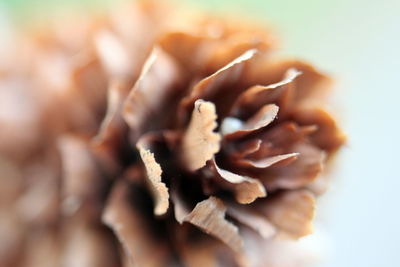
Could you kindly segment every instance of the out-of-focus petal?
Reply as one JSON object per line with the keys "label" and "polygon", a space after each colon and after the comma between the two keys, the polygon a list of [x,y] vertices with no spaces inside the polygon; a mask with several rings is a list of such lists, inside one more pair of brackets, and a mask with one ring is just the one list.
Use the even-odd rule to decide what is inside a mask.
{"label": "out-of-focus petal", "polygon": [[113,230],[121,243],[130,260],[136,265],[149,267],[166,266],[169,257],[167,248],[164,242],[152,230],[146,221],[146,217],[141,210],[143,209],[143,203],[140,202],[139,196],[133,196],[134,192],[130,192],[130,184],[120,179],[114,187],[103,214],[103,222]]}
{"label": "out-of-focus petal", "polygon": [[181,88],[179,84],[181,77],[177,64],[171,57],[160,49],[155,47],[143,67],[141,75],[125,101],[123,115],[131,130],[132,139],[136,140],[146,131],[162,129],[169,120],[164,119],[169,116],[169,112],[174,112],[174,106],[171,102],[180,92]]}
{"label": "out-of-focus petal", "polygon": [[293,116],[298,123],[302,125],[316,125],[318,128],[316,132],[311,135],[311,140],[319,147],[329,152],[333,152],[335,151],[346,142],[346,137],[344,133],[338,127],[336,122],[332,116],[325,110],[319,107],[301,107],[294,112]]}
{"label": "out-of-focus petal", "polygon": [[63,184],[63,211],[68,215],[73,214],[82,208],[82,214],[86,216],[90,214],[92,216],[98,214],[102,206],[102,192],[104,189],[104,181],[99,169],[95,158],[90,148],[88,140],[77,136],[65,135],[59,139],[58,144],[61,157]]}
{"label": "out-of-focus petal", "polygon": [[282,233],[285,236],[296,239],[312,233],[312,221],[314,217],[315,203],[315,198],[311,193],[305,190],[298,190],[296,191],[284,191],[270,198],[268,198],[261,203],[259,203],[259,209]]}
{"label": "out-of-focus petal", "polygon": [[244,207],[239,207],[237,204],[228,206],[227,214],[235,219],[242,224],[247,226],[251,229],[255,231],[261,236],[265,239],[273,237],[276,233],[276,227],[272,224],[263,216],[254,212],[246,210]]}

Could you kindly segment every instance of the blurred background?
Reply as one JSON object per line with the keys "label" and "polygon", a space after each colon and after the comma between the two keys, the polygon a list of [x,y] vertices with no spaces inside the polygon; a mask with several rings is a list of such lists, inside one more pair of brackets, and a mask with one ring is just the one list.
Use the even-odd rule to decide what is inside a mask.
{"label": "blurred background", "polygon": [[[337,170],[332,174],[333,182],[330,190],[319,202],[317,218],[317,232],[324,240],[323,247],[313,247],[324,252],[325,258],[319,266],[323,267],[386,266],[400,266],[400,259],[398,252],[400,241],[400,192],[400,172],[398,168],[400,145],[400,112],[399,108],[400,88],[400,0],[367,1],[361,0],[279,0],[189,0],[187,4],[213,12],[236,13],[262,20],[274,27],[282,42],[281,54],[300,58],[311,62],[319,68],[332,75],[336,79],[335,109],[339,111],[341,122],[349,137],[348,144],[342,151],[337,162]],[[81,9],[100,10],[117,1],[95,0],[1,0],[0,4],[12,12],[16,22],[21,23],[46,16],[50,10],[80,7]]]}

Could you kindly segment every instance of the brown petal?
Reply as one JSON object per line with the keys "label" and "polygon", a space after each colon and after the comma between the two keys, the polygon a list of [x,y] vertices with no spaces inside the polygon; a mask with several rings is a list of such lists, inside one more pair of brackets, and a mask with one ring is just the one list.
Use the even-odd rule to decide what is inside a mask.
{"label": "brown petal", "polygon": [[236,161],[236,163],[246,167],[263,168],[267,168],[278,163],[282,163],[284,161],[285,163],[289,163],[294,160],[298,157],[299,153],[289,153],[291,154],[286,154],[268,157],[263,159],[254,161],[254,160],[243,159]]}
{"label": "brown petal", "polygon": [[205,78],[196,84],[191,91],[190,95],[189,95],[182,99],[178,111],[178,119],[184,124],[188,120],[187,116],[188,112],[192,109],[194,102],[199,99],[202,99],[211,101],[212,99],[222,87],[233,86],[240,78],[243,71],[244,64],[255,56],[256,50],[252,49],[253,50],[249,50],[213,74]]}
{"label": "brown petal", "polygon": [[[103,113],[106,101],[107,93],[107,76],[102,68],[98,58],[91,52],[84,51],[84,53],[80,54],[74,59],[74,63],[71,72],[72,85],[68,85],[72,88],[69,94],[70,99],[67,99],[69,105],[73,105],[68,108],[68,112],[71,112],[70,116],[73,123],[79,123],[81,128],[88,127],[88,121],[80,121],[82,117],[89,117],[84,120],[88,120],[92,117],[92,119],[98,119],[96,116]],[[95,127],[97,126],[97,120],[93,122]]]}
{"label": "brown petal", "polygon": [[129,190],[130,186],[125,180],[119,180],[112,190],[111,195],[104,211],[102,221],[112,229],[123,246],[125,252],[132,261],[138,266],[146,266],[153,267],[160,266],[165,266],[169,253],[163,241],[158,239],[149,227],[145,218],[138,206],[144,203],[129,203],[132,201]]}
{"label": "brown petal", "polygon": [[58,139],[58,146],[60,151],[63,177],[63,191],[64,199],[63,206],[64,212],[70,215],[82,207],[86,209],[82,214],[89,214],[88,210],[92,212],[101,208],[101,202],[99,202],[102,190],[101,186],[104,186],[104,182],[101,177],[97,163],[90,149],[88,141],[82,138],[74,136],[64,136]]}
{"label": "brown petal", "polygon": [[310,134],[316,131],[317,127],[315,126],[305,126],[301,127],[293,122],[288,121],[279,124],[266,131],[259,137],[262,141],[260,148],[257,151],[247,157],[253,160],[261,160],[267,157],[284,154],[295,152],[299,152],[293,149],[293,147],[296,143],[305,142]]}
{"label": "brown petal", "polygon": [[41,114],[43,107],[40,107],[37,102],[38,94],[36,94],[31,85],[24,81],[26,79],[9,78],[0,76],[0,123],[1,127],[0,136],[0,152],[2,156],[11,159],[11,158],[22,159],[32,154],[29,154],[42,144],[39,141],[42,134],[40,122]]}
{"label": "brown petal", "polygon": [[247,210],[237,205],[230,205],[227,210],[227,214],[241,223],[247,226],[257,232],[261,236],[266,239],[272,237],[276,234],[276,230],[275,226],[270,223],[266,218],[255,213]]}
{"label": "brown petal", "polygon": [[183,224],[184,221],[186,216],[189,214],[189,210],[186,206],[182,199],[180,198],[178,194],[175,190],[171,190],[171,199],[174,205],[174,215],[176,220],[179,224]]}
{"label": "brown petal", "polygon": [[175,224],[170,228],[173,232],[176,245],[175,246],[176,251],[183,265],[188,267],[211,266],[209,267],[226,266],[236,266],[236,265],[232,258],[236,258],[235,252],[220,242],[216,242],[215,238],[194,228],[197,227],[189,224],[179,225]]}
{"label": "brown petal", "polygon": [[237,145],[237,146],[233,152],[229,153],[229,157],[230,157],[234,159],[243,158],[250,154],[251,154],[259,150],[261,146],[262,142],[260,139],[253,139],[246,141]]}
{"label": "brown petal", "polygon": [[302,73],[293,68],[287,70],[283,79],[276,83],[265,86],[260,85],[256,85],[251,87],[239,95],[237,99],[233,105],[230,112],[231,116],[243,117],[245,113],[246,114],[252,114],[259,109],[264,105],[272,103],[278,104],[281,108],[286,110],[290,104],[291,100],[290,92],[293,88],[295,79]]}
{"label": "brown petal", "polygon": [[226,187],[231,188],[234,190],[236,200],[242,204],[248,204],[254,201],[258,198],[266,196],[266,192],[264,187],[260,181],[252,178],[239,175],[220,168],[216,164],[215,160],[212,160],[212,166],[216,171],[219,177],[223,179]]}
{"label": "brown petal", "polygon": [[113,80],[108,87],[107,110],[96,136],[92,138],[91,144],[93,149],[101,162],[103,168],[110,177],[115,177],[115,174],[119,172],[121,168],[121,156],[130,153],[131,151],[127,134],[128,127],[122,116],[122,110],[124,101],[129,91],[129,89],[126,82],[122,82],[118,80]]}
{"label": "brown petal", "polygon": [[[305,188],[307,189],[314,194],[314,195],[319,196],[325,193],[329,188],[332,176],[331,178],[329,175],[329,170],[324,170],[324,172],[318,178],[311,182],[312,183],[307,184]],[[333,165],[328,165],[328,167],[331,166]]]}
{"label": "brown petal", "polygon": [[330,152],[336,151],[339,147],[345,143],[346,137],[342,131],[338,127],[333,117],[325,110],[321,108],[317,107],[306,107],[302,106],[295,112],[293,116],[296,121],[302,125],[317,125],[318,127],[317,131],[310,136],[312,140],[315,144],[321,148]]}
{"label": "brown petal", "polygon": [[210,197],[208,199],[198,203],[192,211],[185,217],[184,221],[188,222],[198,227],[207,233],[219,239],[236,252],[240,252],[243,246],[241,238],[238,232],[238,228],[224,218],[225,216],[226,208],[222,201],[215,197]]}
{"label": "brown petal", "polygon": [[312,145],[305,143],[295,145],[292,150],[300,152],[297,160],[286,166],[281,166],[268,168],[265,173],[261,179],[263,183],[268,190],[274,190],[279,188],[290,189],[299,188],[315,180],[322,171],[326,156],[325,157],[325,152]]}
{"label": "brown petal", "polygon": [[169,118],[169,113],[175,106],[170,102],[181,88],[178,84],[180,83],[181,76],[177,65],[172,58],[160,49],[155,47],[143,67],[141,75],[125,101],[123,115],[131,130],[133,140],[137,140],[144,132],[151,130],[158,130],[164,127],[168,121],[164,118]]}
{"label": "brown petal", "polygon": [[166,34],[159,40],[158,44],[167,52],[173,56],[183,65],[185,69],[198,74],[208,73],[212,73],[221,68],[250,49],[256,49],[260,51],[264,51],[270,49],[272,44],[271,36],[263,31],[255,32],[250,32],[249,29],[236,30],[226,36],[222,36],[217,32],[223,32],[227,25],[210,23],[199,31],[193,30],[189,32],[174,32]]}
{"label": "brown petal", "polygon": [[[19,256],[23,262],[20,266],[31,267],[51,267],[63,265],[66,266],[79,266],[79,261],[89,263],[96,266],[102,267],[107,266],[106,262],[104,266],[95,260],[99,259],[104,260],[104,258],[96,256],[96,259],[92,257],[92,253],[98,249],[101,250],[101,245],[96,247],[94,245],[88,237],[88,233],[83,233],[85,235],[79,241],[84,241],[83,244],[78,244],[77,249],[81,249],[84,248],[84,251],[79,254],[79,258],[75,253],[75,264],[65,264],[65,255],[63,261],[60,261],[61,254],[68,254],[70,248],[68,246],[61,246],[62,239],[58,233],[52,229],[44,229],[41,231],[32,232],[25,237],[24,244],[24,257]],[[106,257],[111,256],[113,248],[110,252],[103,254]],[[110,257],[109,264],[117,258],[114,257]],[[4,266],[17,266],[12,264],[10,265],[5,264]],[[74,238],[68,237],[68,241]],[[82,234],[81,230],[79,234]],[[72,263],[70,260],[68,263]],[[0,260],[3,265],[4,263]]]}
{"label": "brown petal", "polygon": [[[61,250],[62,258],[61,264],[53,265],[54,266],[95,266],[104,267],[113,266],[118,260],[118,255],[113,236],[101,226],[94,224],[84,224],[80,222],[75,222],[63,228],[66,239]],[[42,263],[44,258],[46,263],[51,252],[52,251],[47,251],[40,260]],[[44,266],[41,264],[37,266]]]}
{"label": "brown petal", "polygon": [[127,93],[127,89],[125,84],[117,81],[113,81],[110,85],[108,91],[108,96],[107,111],[105,116],[100,126],[99,132],[93,139],[94,145],[99,146],[103,145],[106,143],[111,143],[117,141],[121,137],[122,133],[125,129],[125,125],[122,119],[121,113],[125,97]]}
{"label": "brown petal", "polygon": [[156,161],[154,155],[147,147],[146,140],[142,137],[136,145],[136,146],[140,153],[140,155],[145,167],[147,175],[147,181],[153,196],[155,202],[154,213],[156,215],[162,215],[166,213],[168,209],[169,205],[169,198],[168,189],[165,184],[161,181],[161,177],[162,171],[161,167]]}
{"label": "brown petal", "polygon": [[260,208],[270,221],[274,224],[283,232],[292,238],[299,238],[309,234],[312,232],[312,221],[314,216],[315,204],[315,198],[311,193],[305,190],[298,190],[294,191],[285,191],[278,194],[271,198],[267,198],[261,205]]}
{"label": "brown petal", "polygon": [[110,77],[119,77],[123,78],[127,77],[132,74],[132,65],[131,56],[126,48],[122,42],[112,32],[104,30],[100,30],[96,35],[94,41],[96,50],[102,64]]}
{"label": "brown petal", "polygon": [[255,49],[258,51],[264,51],[269,49],[271,45],[263,40],[250,40],[251,36],[241,35],[243,36],[233,36],[227,39],[220,40],[213,45],[208,47],[202,51],[206,59],[203,67],[207,71],[214,71],[222,67],[227,64],[234,59],[238,57],[242,54],[251,49]]}
{"label": "brown petal", "polygon": [[204,45],[204,41],[210,39],[205,36],[198,36],[183,32],[173,32],[165,35],[157,42],[163,49],[165,51],[171,55],[183,66],[185,70],[188,70],[192,72],[197,72],[203,67],[204,59],[203,50],[200,48]]}
{"label": "brown petal", "polygon": [[0,209],[2,210],[6,208],[7,206],[11,207],[14,202],[19,198],[21,193],[24,189],[24,183],[25,179],[23,176],[23,172],[21,168],[19,168],[17,164],[8,158],[6,159],[3,153],[0,157],[0,171],[2,175],[0,175],[0,184],[2,185],[0,188]]}
{"label": "brown petal", "polygon": [[[258,112],[245,122],[241,128],[234,131],[226,133],[224,136],[225,139],[234,139],[239,138],[265,127],[271,123],[276,117],[278,113],[279,107],[273,104],[269,104],[262,107]],[[226,120],[225,118],[223,125]]]}
{"label": "brown petal", "polygon": [[184,263],[184,266],[191,267],[209,266],[212,267],[220,266],[215,251],[217,248],[215,243],[207,243],[201,244],[200,242],[194,243],[182,244],[179,250],[179,253]]}
{"label": "brown petal", "polygon": [[[18,219],[34,228],[34,225],[47,226],[54,224],[59,220],[60,212],[60,182],[55,179],[57,177],[58,173],[42,167],[43,169],[39,170],[37,174],[33,174],[30,170],[30,176],[25,178],[24,180],[31,179],[29,186],[25,187],[23,192],[14,203],[0,203],[2,207],[1,208],[11,207],[14,213],[18,214]],[[96,212],[99,208],[97,199],[91,199],[90,196],[98,196],[93,191],[87,190],[82,192],[72,192],[70,191],[65,194],[64,204],[69,198],[74,199],[78,202],[86,204],[86,208],[91,208],[89,211],[93,211],[93,208],[97,205]],[[93,215],[93,213],[87,212],[89,210],[86,210],[86,215]],[[86,181],[83,183],[92,182],[98,182],[96,181]],[[67,182],[69,187],[71,182]],[[78,193],[82,193],[79,196]]]}
{"label": "brown petal", "polygon": [[254,84],[264,84],[275,83],[282,79],[290,67],[295,69],[302,73],[302,75],[296,78],[296,87],[294,91],[293,99],[296,104],[301,102],[304,100],[315,99],[320,101],[324,101],[331,86],[332,81],[329,77],[318,71],[311,65],[305,62],[297,60],[280,60],[278,61],[272,60],[266,55],[263,59],[261,57],[250,66],[248,71],[244,79],[250,86]]}
{"label": "brown petal", "polygon": [[213,158],[214,154],[218,152],[220,148],[220,142],[221,138],[218,133],[213,132],[217,125],[216,121],[217,117],[214,104],[210,102],[206,102],[202,100],[196,100],[190,123],[182,139],[181,154],[181,158],[187,168],[192,171],[197,170],[205,166],[207,161]]}

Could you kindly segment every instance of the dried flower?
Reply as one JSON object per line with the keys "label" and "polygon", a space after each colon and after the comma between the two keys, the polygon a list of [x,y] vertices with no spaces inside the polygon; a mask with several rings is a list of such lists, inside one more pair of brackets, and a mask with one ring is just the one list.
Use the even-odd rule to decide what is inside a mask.
{"label": "dried flower", "polygon": [[291,254],[284,249],[283,240],[300,238],[311,233],[316,196],[323,192],[315,184],[322,182],[320,175],[328,161],[344,142],[344,137],[331,116],[323,108],[330,79],[306,63],[295,60],[279,60],[272,57],[274,41],[270,32],[257,25],[185,13],[174,7],[155,2],[141,2],[120,9],[101,19],[83,17],[55,24],[35,34],[9,37],[15,45],[7,48],[14,60],[3,60],[0,66],[0,81],[1,167],[2,177],[0,266],[294,266],[302,264],[301,260],[278,264],[279,257],[291,258]]}

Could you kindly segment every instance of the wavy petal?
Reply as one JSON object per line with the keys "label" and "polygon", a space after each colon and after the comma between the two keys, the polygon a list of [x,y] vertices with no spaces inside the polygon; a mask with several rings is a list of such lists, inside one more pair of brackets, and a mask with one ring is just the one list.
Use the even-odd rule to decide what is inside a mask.
{"label": "wavy petal", "polygon": [[291,103],[292,99],[291,95],[294,85],[295,79],[302,73],[293,68],[292,68],[287,70],[283,79],[276,83],[265,86],[260,85],[256,85],[251,87],[238,96],[230,111],[230,115],[242,118],[242,117],[246,117],[245,114],[252,114],[265,105],[275,103],[284,110],[288,109]]}
{"label": "wavy petal", "polygon": [[140,155],[145,167],[147,175],[148,180],[147,180],[155,202],[154,213],[156,215],[162,215],[166,213],[168,209],[169,205],[169,196],[168,189],[165,184],[161,181],[161,177],[162,171],[161,166],[157,162],[155,158],[153,153],[147,148],[146,140],[142,137],[139,141],[136,146],[139,151]]}
{"label": "wavy petal", "polygon": [[314,217],[315,207],[315,198],[311,193],[305,190],[298,190],[294,191],[286,191],[279,193],[273,197],[267,199],[262,203],[260,205],[260,211],[275,225],[287,236],[296,239],[312,233],[312,221]]}
{"label": "wavy petal", "polygon": [[341,131],[337,125],[335,120],[328,112],[323,109],[319,107],[306,107],[302,106],[293,114],[294,118],[299,124],[304,125],[315,125],[319,128],[311,136],[312,141],[319,147],[330,152],[334,152],[346,142],[346,138],[345,134]]}
{"label": "wavy petal", "polygon": [[[104,211],[102,221],[114,231],[118,239],[121,243],[127,256],[128,256],[130,261],[132,261],[139,266],[153,267],[162,266],[166,266],[169,252],[164,242],[153,233],[148,224],[138,205],[142,205],[144,204],[132,203],[131,195],[136,192],[130,192],[130,184],[123,180],[119,180],[112,190],[111,195]],[[132,197],[138,197],[137,195]]]}
{"label": "wavy petal", "polygon": [[218,152],[220,148],[220,142],[221,138],[218,133],[213,132],[217,125],[216,121],[217,117],[214,104],[210,102],[206,102],[202,100],[196,100],[190,123],[182,139],[181,154],[181,158],[187,168],[192,171],[197,170],[205,166],[207,161],[213,158],[214,154]]}
{"label": "wavy petal", "polygon": [[265,217],[258,214],[253,211],[248,211],[243,208],[241,208],[236,205],[230,205],[227,210],[227,214],[241,223],[247,226],[257,232],[261,236],[265,239],[273,237],[276,233],[276,229],[274,225],[269,222]]}
{"label": "wavy petal", "polygon": [[259,149],[250,155],[248,155],[248,158],[255,161],[264,159],[268,157],[285,154],[296,152],[293,148],[294,145],[301,142],[306,142],[308,137],[317,130],[317,126],[300,126],[293,122],[288,121],[279,124],[266,131],[259,137],[262,141]]}
{"label": "wavy petal", "polygon": [[274,156],[269,157],[259,160],[254,161],[256,160],[242,159],[235,162],[245,167],[263,168],[267,168],[278,163],[282,163],[284,161],[285,163],[289,163],[294,160],[298,157],[299,153],[288,153],[290,154],[285,154]]}
{"label": "wavy petal", "polygon": [[288,70],[292,68],[302,73],[302,75],[296,78],[296,87],[293,91],[293,96],[294,104],[299,104],[304,100],[314,99],[317,101],[325,101],[331,86],[332,81],[329,77],[315,69],[314,67],[306,62],[297,60],[271,60],[267,55],[263,58],[261,57],[250,66],[244,78],[247,84],[251,86],[255,84],[267,84],[279,82]]}
{"label": "wavy petal", "polygon": [[[183,98],[179,106],[178,111],[178,118],[182,124],[186,123],[188,119],[188,115],[189,111],[193,108],[195,101],[199,99],[203,99],[207,101],[212,101],[216,98],[220,98],[215,96],[222,93],[221,89],[226,89],[226,88],[234,85],[238,82],[242,75],[245,63],[252,59],[256,53],[256,49],[252,49],[247,51],[243,54],[211,75],[203,79],[194,86],[191,91],[189,95]],[[229,97],[233,97],[234,96],[231,91]],[[225,94],[225,102],[227,99],[228,95]],[[227,108],[229,105],[224,104]],[[223,108],[221,105],[221,107],[218,105],[219,108]]]}
{"label": "wavy petal", "polygon": [[192,211],[185,217],[184,221],[188,222],[198,227],[207,233],[210,234],[219,239],[223,242],[229,247],[236,252],[241,252],[243,244],[240,236],[237,227],[225,219],[226,207],[222,201],[215,197],[210,197],[208,199],[198,203]]}
{"label": "wavy petal", "polygon": [[301,143],[292,148],[293,150],[298,151],[299,155],[297,159],[289,165],[285,166],[269,167],[266,171],[260,178],[268,190],[285,189],[294,189],[302,187],[313,181],[321,174],[326,157],[326,153],[314,146],[306,143]]}
{"label": "wavy petal", "polygon": [[260,181],[256,179],[236,174],[223,169],[219,168],[213,159],[212,164],[213,168],[215,169],[219,177],[223,179],[225,183],[222,186],[230,188],[234,190],[235,197],[238,202],[242,204],[248,204],[254,201],[258,198],[266,197],[266,192],[264,187]]}
{"label": "wavy petal", "polygon": [[244,158],[249,155],[253,153],[254,153],[260,149],[262,142],[260,139],[253,139],[246,141],[237,145],[235,148],[235,150],[229,154],[229,157],[233,159],[240,159]]}
{"label": "wavy petal", "polygon": [[[170,118],[169,113],[175,113],[175,105],[173,104],[177,95],[183,90],[179,85],[181,81],[181,76],[179,68],[173,58],[168,55],[159,48],[155,47],[143,67],[141,75],[133,88],[130,92],[124,104],[123,116],[130,128],[133,140],[137,140],[144,132],[152,130],[158,130],[164,128],[169,121],[164,118]],[[164,112],[159,112],[161,110]]]}
{"label": "wavy petal", "polygon": [[278,113],[279,107],[273,104],[269,104],[264,106],[254,115],[244,123],[242,125],[240,128],[230,133],[229,132],[224,135],[224,139],[235,139],[240,138],[246,135],[254,132],[267,126],[277,117]]}

